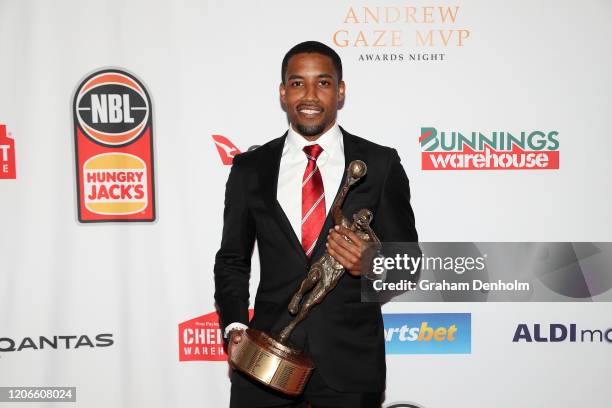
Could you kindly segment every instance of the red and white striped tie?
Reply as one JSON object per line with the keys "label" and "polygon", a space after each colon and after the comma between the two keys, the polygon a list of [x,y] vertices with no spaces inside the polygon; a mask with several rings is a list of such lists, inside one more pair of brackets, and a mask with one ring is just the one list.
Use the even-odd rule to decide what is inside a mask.
{"label": "red and white striped tie", "polygon": [[315,246],[320,231],[326,218],[324,188],[321,174],[317,166],[316,161],[323,150],[317,143],[313,145],[305,146],[303,150],[308,158],[308,162],[304,173],[302,187],[302,246],[307,257],[310,258]]}

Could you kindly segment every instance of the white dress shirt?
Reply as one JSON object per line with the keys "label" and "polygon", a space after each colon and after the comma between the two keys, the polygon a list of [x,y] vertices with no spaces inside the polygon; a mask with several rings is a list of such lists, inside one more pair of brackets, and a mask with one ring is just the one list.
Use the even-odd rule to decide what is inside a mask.
{"label": "white dress shirt", "polygon": [[[306,145],[319,144],[323,149],[316,162],[322,177],[325,196],[325,213],[328,213],[338,190],[345,170],[345,162],[343,136],[338,124],[335,124],[315,141],[309,141],[298,133],[290,125],[284,145],[280,162],[277,191],[277,199],[288,219],[300,243],[302,232],[301,226],[302,214],[302,182],[308,160],[303,149]],[[232,329],[243,329],[247,327],[243,324],[236,321],[227,326],[224,332],[225,338]]]}
{"label": "white dress shirt", "polygon": [[281,157],[277,190],[277,199],[291,224],[299,242],[301,242],[302,228],[302,182],[308,160],[303,150],[304,146],[316,144],[320,145],[323,149],[316,162],[322,177],[325,196],[325,214],[329,212],[332,204],[341,182],[345,168],[345,160],[342,134],[338,125],[334,124],[330,129],[323,134],[315,141],[308,141],[290,126]]}

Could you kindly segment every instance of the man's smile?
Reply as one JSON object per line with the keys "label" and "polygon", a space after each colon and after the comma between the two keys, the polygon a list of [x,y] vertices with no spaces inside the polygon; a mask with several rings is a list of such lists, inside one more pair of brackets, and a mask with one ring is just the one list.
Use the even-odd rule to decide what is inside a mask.
{"label": "man's smile", "polygon": [[297,110],[299,114],[307,118],[314,118],[323,113],[324,109],[320,107],[315,105],[298,105]]}

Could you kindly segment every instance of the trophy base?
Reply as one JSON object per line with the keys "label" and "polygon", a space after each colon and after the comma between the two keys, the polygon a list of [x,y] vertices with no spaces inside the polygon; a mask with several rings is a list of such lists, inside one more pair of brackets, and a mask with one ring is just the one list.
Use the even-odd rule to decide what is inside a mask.
{"label": "trophy base", "polygon": [[266,333],[253,329],[247,328],[240,343],[233,346],[232,357],[230,361],[235,368],[252,378],[276,390],[289,395],[296,396],[301,394],[314,368],[313,362],[300,350],[284,345]]}

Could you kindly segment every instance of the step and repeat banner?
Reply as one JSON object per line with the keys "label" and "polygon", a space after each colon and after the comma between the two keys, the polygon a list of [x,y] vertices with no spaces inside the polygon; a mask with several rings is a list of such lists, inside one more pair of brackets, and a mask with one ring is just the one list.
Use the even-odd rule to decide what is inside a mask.
{"label": "step and repeat banner", "polygon": [[[234,156],[282,135],[288,127],[278,96],[282,57],[295,43],[314,39],[332,46],[342,58],[347,97],[337,121],[348,131],[397,150],[409,179],[419,238],[446,263],[445,253],[452,251],[450,266],[466,287],[424,269],[422,290],[383,305],[388,376],[384,407],[607,407],[612,343],[610,247],[612,223],[611,198],[612,54],[610,50],[612,2],[604,1],[307,1],[34,1],[0,0],[0,387],[18,387],[1,391],[0,408],[37,395],[64,400],[52,406],[111,407],[226,407],[229,401],[229,372],[214,302],[213,263],[220,243],[225,185]],[[251,282],[251,302],[259,280],[259,259],[255,249]],[[515,295],[496,296],[505,283]],[[456,290],[471,290],[473,295],[458,297]],[[27,406],[51,406],[39,400]]]}

